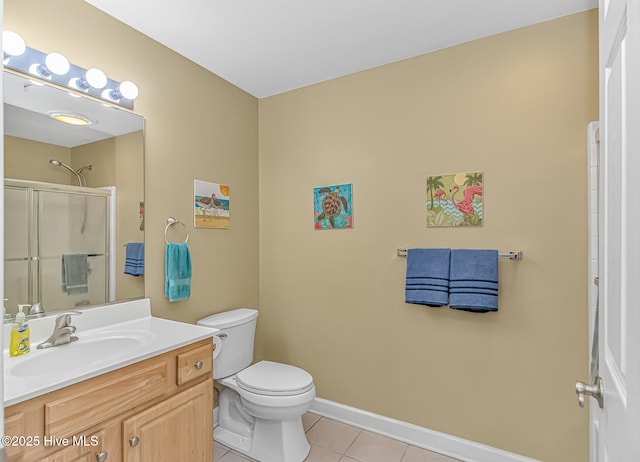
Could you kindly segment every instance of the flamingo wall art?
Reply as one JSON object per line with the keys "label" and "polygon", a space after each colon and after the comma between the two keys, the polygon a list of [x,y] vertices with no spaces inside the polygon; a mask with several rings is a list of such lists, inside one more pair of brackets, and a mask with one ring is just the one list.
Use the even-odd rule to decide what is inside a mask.
{"label": "flamingo wall art", "polygon": [[229,208],[230,198],[229,186],[221,184],[204,181],[195,179],[194,182],[194,226],[198,228],[224,229],[229,228],[230,218],[230,212]]}
{"label": "flamingo wall art", "polygon": [[427,227],[483,226],[483,172],[470,172],[427,177],[427,194],[426,203]]}
{"label": "flamingo wall art", "polygon": [[352,184],[341,184],[314,188],[314,227],[319,230],[328,229],[349,229],[353,227]]}

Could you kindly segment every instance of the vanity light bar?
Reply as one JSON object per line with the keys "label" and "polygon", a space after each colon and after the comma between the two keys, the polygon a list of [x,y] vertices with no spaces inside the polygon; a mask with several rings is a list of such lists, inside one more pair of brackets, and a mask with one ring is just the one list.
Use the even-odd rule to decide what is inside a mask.
{"label": "vanity light bar", "polygon": [[134,101],[138,95],[138,87],[130,81],[119,82],[108,78],[101,70],[93,68],[88,70],[70,63],[61,53],[45,53],[26,46],[18,34],[8,31],[3,31],[3,59],[4,67],[37,79],[46,80],[75,91],[87,94],[107,102],[130,109],[134,108]]}

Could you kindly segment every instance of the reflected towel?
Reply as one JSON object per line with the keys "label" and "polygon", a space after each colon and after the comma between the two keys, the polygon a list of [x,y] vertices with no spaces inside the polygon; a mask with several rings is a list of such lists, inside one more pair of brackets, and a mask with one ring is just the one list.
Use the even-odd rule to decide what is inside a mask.
{"label": "reflected towel", "polygon": [[169,243],[166,245],[165,266],[165,294],[171,302],[187,299],[190,297],[190,281],[192,273],[191,261],[188,247],[186,243]]}
{"label": "reflected towel", "polygon": [[420,304],[429,306],[438,307],[447,305],[448,301],[449,273],[450,249],[409,249],[407,253],[407,266],[405,292],[405,297],[406,303]]}
{"label": "reflected towel", "polygon": [[62,279],[62,292],[66,293],[69,295],[79,294],[88,292],[88,263],[87,254],[64,254],[62,258],[61,281]]}
{"label": "reflected towel", "polygon": [[144,243],[127,243],[126,246],[125,259],[124,274],[135,276],[144,275]]}

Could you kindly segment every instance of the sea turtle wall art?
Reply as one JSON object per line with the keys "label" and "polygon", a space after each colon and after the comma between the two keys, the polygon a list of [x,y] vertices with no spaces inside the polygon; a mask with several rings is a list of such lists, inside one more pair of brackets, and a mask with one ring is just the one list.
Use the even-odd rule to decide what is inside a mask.
{"label": "sea turtle wall art", "polygon": [[426,217],[427,227],[483,226],[484,217],[483,202],[484,176],[482,172],[470,172],[427,177]]}
{"label": "sea turtle wall art", "polygon": [[230,212],[229,208],[230,200],[230,193],[228,185],[221,184],[199,180],[194,180],[194,227],[201,228],[224,229],[229,228],[230,218]]}
{"label": "sea turtle wall art", "polygon": [[315,229],[348,229],[353,228],[353,213],[352,190],[352,184],[341,184],[314,188],[314,223]]}

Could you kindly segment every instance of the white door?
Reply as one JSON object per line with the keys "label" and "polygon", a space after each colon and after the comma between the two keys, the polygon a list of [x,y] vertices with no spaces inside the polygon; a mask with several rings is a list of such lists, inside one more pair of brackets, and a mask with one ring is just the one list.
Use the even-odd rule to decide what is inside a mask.
{"label": "white door", "polygon": [[602,409],[592,398],[590,409],[597,424],[594,434],[592,462],[640,462],[640,206],[636,194],[640,178],[640,0],[600,0],[600,141],[599,274],[600,300],[599,341],[599,374],[603,382],[604,396]]}

